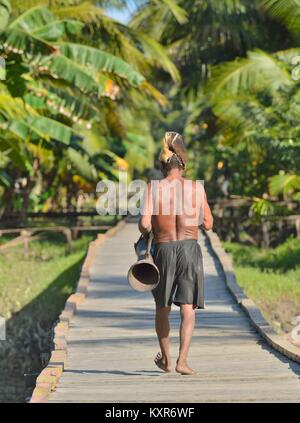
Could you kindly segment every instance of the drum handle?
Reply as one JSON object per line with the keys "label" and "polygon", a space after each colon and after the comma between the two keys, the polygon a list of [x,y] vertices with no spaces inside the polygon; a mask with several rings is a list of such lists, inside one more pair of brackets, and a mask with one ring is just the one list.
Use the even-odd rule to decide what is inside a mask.
{"label": "drum handle", "polygon": [[154,235],[152,231],[150,231],[148,238],[147,250],[146,251],[145,257],[149,257],[150,256],[150,252]]}

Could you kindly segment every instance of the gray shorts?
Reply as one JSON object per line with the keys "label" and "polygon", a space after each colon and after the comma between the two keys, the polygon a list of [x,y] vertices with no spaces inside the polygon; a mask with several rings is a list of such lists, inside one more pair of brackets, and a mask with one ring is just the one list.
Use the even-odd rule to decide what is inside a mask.
{"label": "gray shorts", "polygon": [[[158,285],[151,291],[154,298],[155,302],[158,307],[165,307],[171,305],[173,301],[175,305],[186,304],[193,304],[199,309],[204,309],[204,286],[203,263],[202,254],[200,246],[195,238],[194,239],[181,240],[164,243],[158,243],[153,245],[152,253],[154,261],[160,272],[160,280]],[[172,299],[175,291],[175,295],[174,300]]]}

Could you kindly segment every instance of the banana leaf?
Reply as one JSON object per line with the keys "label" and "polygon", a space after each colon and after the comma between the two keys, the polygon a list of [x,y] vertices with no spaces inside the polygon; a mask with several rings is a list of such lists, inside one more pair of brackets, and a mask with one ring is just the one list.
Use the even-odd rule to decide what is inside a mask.
{"label": "banana leaf", "polygon": [[8,127],[9,131],[23,140],[28,140],[28,137],[35,141],[38,137],[48,141],[53,139],[69,146],[71,139],[72,133],[72,129],[61,123],[49,118],[42,116],[36,116],[34,117],[28,117],[26,121],[25,120],[21,121],[13,120]]}
{"label": "banana leaf", "polygon": [[41,116],[33,117],[29,118],[28,122],[35,130],[48,135],[51,138],[64,144],[69,145],[71,140],[72,132],[71,128],[59,122],[49,118]]}
{"label": "banana leaf", "polygon": [[0,172],[0,185],[7,187],[9,187],[11,185],[12,181],[10,177],[5,171],[1,169]]}
{"label": "banana leaf", "polygon": [[64,56],[60,55],[56,55],[49,58],[49,69],[52,74],[56,77],[64,80],[78,88],[82,91],[86,93],[98,93],[98,85],[93,77],[90,72],[89,72],[77,63]]}
{"label": "banana leaf", "polygon": [[0,135],[0,150],[8,152],[7,156],[8,156],[15,166],[22,170],[29,171],[32,169],[32,165],[27,156],[23,148],[23,146],[18,139],[8,137],[8,134],[5,135],[5,138]]}
{"label": "banana leaf", "polygon": [[77,21],[65,20],[63,21],[54,21],[49,24],[35,30],[31,32],[33,34],[38,37],[48,41],[54,41],[66,35],[79,33],[85,25]]}
{"label": "banana leaf", "polygon": [[68,148],[67,153],[67,155],[73,166],[76,170],[76,172],[86,180],[91,182],[96,180],[97,178],[97,172],[95,168],[91,163],[87,155],[84,155],[77,151],[71,148]]}
{"label": "banana leaf", "polygon": [[0,0],[0,31],[4,30],[7,26],[9,19],[11,11],[11,6],[8,0]]}
{"label": "banana leaf", "polygon": [[10,23],[9,28],[18,28],[30,33],[30,32],[42,27],[56,20],[55,19],[54,15],[50,12],[48,8],[39,6],[29,8],[29,9],[21,14],[15,19]]}
{"label": "banana leaf", "polygon": [[68,43],[57,43],[60,50],[61,54],[78,64],[92,68],[97,71],[111,73],[119,76],[129,81],[134,86],[138,86],[146,79],[141,74],[133,69],[132,66],[121,59],[109,53],[99,50],[95,48],[83,45]]}
{"label": "banana leaf", "polygon": [[52,54],[56,50],[53,46],[42,39],[34,36],[21,29],[17,28],[9,28],[2,32],[0,36],[0,46],[4,47],[8,51],[10,51],[16,54],[23,54],[26,52],[27,55],[34,57],[41,55],[47,55]]}

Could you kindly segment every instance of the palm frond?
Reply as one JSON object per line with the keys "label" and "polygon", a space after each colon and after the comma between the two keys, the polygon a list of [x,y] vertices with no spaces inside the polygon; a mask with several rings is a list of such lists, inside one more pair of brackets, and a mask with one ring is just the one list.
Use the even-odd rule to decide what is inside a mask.
{"label": "palm frond", "polygon": [[11,177],[2,169],[0,169],[0,183],[2,186],[9,187],[11,185],[12,181]]}
{"label": "palm frond", "polygon": [[274,53],[273,54],[274,57],[284,63],[288,65],[294,65],[296,64],[292,62],[295,58],[300,56],[300,47],[296,47],[294,48],[287,49],[285,50],[281,50]]}
{"label": "palm frond", "polygon": [[188,15],[187,11],[180,6],[179,7],[178,1],[172,0],[155,0],[155,3],[161,5],[159,4],[164,4],[176,19],[179,24],[183,24],[188,22]]}
{"label": "palm frond", "polygon": [[1,138],[0,147],[0,151],[5,151],[10,159],[17,168],[22,170],[29,171],[32,169],[32,164],[25,149],[24,144],[20,143],[20,141],[17,137],[10,136],[9,132],[6,131],[4,136],[0,132],[0,140]]}
{"label": "palm frond", "polygon": [[17,16],[32,8],[36,6],[40,6],[49,7],[50,9],[58,7],[75,6],[81,3],[84,0],[31,0],[9,0],[13,10],[13,14]]}
{"label": "palm frond", "polygon": [[78,88],[85,93],[98,93],[99,87],[95,79],[92,75],[92,72],[82,66],[78,64],[74,61],[63,55],[55,55],[47,58],[47,66],[49,70],[51,75],[56,79],[61,79]]}
{"label": "palm frond", "polygon": [[74,96],[74,90],[68,91],[67,87],[61,88],[48,84],[47,85],[47,89],[45,95],[46,102],[48,107],[55,114],[60,114],[76,122],[81,120],[92,121],[97,113],[97,108],[93,104],[90,97],[88,99],[84,96]]}
{"label": "palm frond", "polygon": [[285,23],[290,30],[299,32],[300,24],[300,6],[298,0],[259,0],[259,4],[268,12]]}
{"label": "palm frond", "polygon": [[55,19],[53,15],[47,7],[36,6],[27,10],[11,22],[9,26],[11,28],[18,28],[26,31],[30,33],[32,31],[39,28],[44,26],[54,21]]}
{"label": "palm frond", "polygon": [[97,172],[95,168],[91,163],[88,156],[77,151],[71,148],[68,148],[67,152],[67,156],[69,160],[72,164],[73,168],[75,168],[76,172],[86,180],[89,181],[95,181],[97,177]]}
{"label": "palm frond", "polygon": [[61,19],[73,19],[78,20],[87,25],[96,24],[101,24],[102,19],[105,13],[101,8],[95,5],[89,1],[82,1],[76,5],[64,6],[60,5],[60,6],[55,5],[51,8],[51,12]]}
{"label": "palm frond", "polygon": [[31,33],[38,37],[48,41],[54,41],[64,36],[71,34],[78,34],[82,29],[84,25],[78,21],[70,20],[65,20],[61,21],[54,21],[49,24],[35,30]]}
{"label": "palm frond", "polygon": [[145,2],[138,10],[130,21],[130,27],[134,29],[142,31],[150,36],[154,39],[159,40],[169,24],[174,20],[180,24],[184,24],[188,22],[188,12],[180,6],[178,1],[170,0],[153,0],[149,2]]}
{"label": "palm frond", "polygon": [[82,138],[82,140],[80,144],[83,150],[91,157],[92,157],[102,152],[108,147],[108,143],[106,138],[100,133],[100,128],[94,125],[92,129],[87,129],[80,127],[76,128],[78,132]]}
{"label": "palm frond", "polygon": [[74,34],[79,32],[83,28],[84,24],[78,21],[68,19],[62,20],[58,20],[48,8],[39,6],[37,6],[28,10],[19,16],[12,22],[10,23],[9,28],[17,28],[25,31],[41,39],[49,41],[50,40],[56,40],[66,34]]}
{"label": "palm frond", "polygon": [[63,55],[77,64],[92,68],[97,71],[114,74],[129,81],[134,86],[138,86],[146,79],[140,73],[136,71],[127,63],[121,59],[109,53],[99,50],[95,48],[83,45],[68,43],[58,43],[61,54]]}
{"label": "palm frond", "polygon": [[[99,39],[100,49],[102,44],[106,51],[119,56],[142,72],[146,72],[151,66],[154,66],[162,68],[171,75],[174,81],[179,82],[179,72],[168,56],[165,49],[159,44],[142,32],[136,31],[125,26],[106,15],[104,11],[89,2],[85,2],[74,7],[51,9],[54,14],[61,19],[69,18],[78,20],[82,23],[89,26],[89,30],[93,35],[94,39]],[[102,39],[107,37],[107,41],[103,43]]]}
{"label": "palm frond", "polygon": [[32,127],[37,131],[46,135],[51,138],[64,144],[69,145],[71,140],[72,132],[71,128],[59,122],[44,116],[39,116],[37,117],[32,117],[27,120],[28,124]]}
{"label": "palm frond", "polygon": [[0,116],[1,116],[6,120],[12,119],[15,118],[21,118],[25,116],[27,112],[24,107],[24,104],[20,98],[16,98],[11,96],[7,91],[5,92],[1,92],[0,90]]}
{"label": "palm frond", "polygon": [[256,50],[248,53],[248,57],[244,59],[238,59],[234,61],[225,63],[216,67],[213,71],[213,75],[207,86],[207,91],[212,93],[212,102],[217,102],[220,95],[235,95],[241,91],[252,90],[256,90],[263,86],[268,85],[269,89],[277,90],[279,87],[291,85],[293,83],[290,73],[276,57],[260,50]]}
{"label": "palm frond", "polygon": [[141,44],[145,54],[151,64],[156,65],[160,67],[170,74],[170,75],[175,82],[180,82],[181,79],[179,71],[174,63],[169,58],[164,47],[152,38],[143,33],[139,32],[137,35],[138,39]]}
{"label": "palm frond", "polygon": [[50,138],[48,134],[39,130],[39,129],[34,127],[34,125],[30,125],[24,118],[24,120],[20,120],[14,119],[7,125],[7,131],[14,136],[19,139],[26,142],[30,139],[31,142],[37,141],[39,139],[43,139],[50,142]]}
{"label": "palm frond", "polygon": [[215,104],[213,109],[216,115],[220,117],[224,122],[228,121],[228,120],[236,124],[241,123],[245,124],[249,128],[255,128],[257,124],[257,120],[248,118],[250,117],[245,113],[243,106],[246,106],[251,113],[253,113],[253,119],[256,114],[258,116],[263,117],[265,112],[265,108],[263,106],[254,95],[240,94],[240,95],[221,97],[219,101]]}
{"label": "palm frond", "polygon": [[25,141],[29,139],[33,140],[39,138],[49,141],[53,139],[69,146],[73,129],[59,122],[49,118],[42,116],[38,116],[36,117],[27,117],[23,120],[14,120],[9,123],[7,129],[16,136]]}
{"label": "palm frond", "polygon": [[38,57],[41,55],[47,55],[51,54],[55,52],[55,48],[50,44],[44,40],[40,38],[30,34],[23,30],[18,28],[10,28],[3,31],[0,35],[0,49],[8,54],[25,54],[32,57]]}
{"label": "palm frond", "polygon": [[168,105],[168,101],[166,97],[158,90],[152,85],[147,81],[144,81],[141,86],[141,88],[145,90],[146,94],[147,93],[157,101],[161,106],[165,107]]}
{"label": "palm frond", "polygon": [[280,174],[274,176],[270,178],[269,187],[269,188],[271,195],[286,194],[287,194],[291,191],[296,190],[300,190],[300,177],[299,175],[291,174]]}
{"label": "palm frond", "polygon": [[253,203],[251,207],[251,212],[258,217],[263,216],[274,215],[278,214],[281,210],[279,206],[272,202],[268,200],[261,198],[253,198]]}
{"label": "palm frond", "polygon": [[0,31],[4,30],[6,27],[8,23],[11,11],[11,6],[8,0],[0,0]]}

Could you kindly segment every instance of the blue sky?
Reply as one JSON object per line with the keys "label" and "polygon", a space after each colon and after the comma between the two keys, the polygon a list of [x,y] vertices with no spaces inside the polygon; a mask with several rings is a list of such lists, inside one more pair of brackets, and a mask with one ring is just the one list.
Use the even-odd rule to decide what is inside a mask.
{"label": "blue sky", "polygon": [[107,14],[116,20],[117,20],[123,23],[127,23],[129,21],[131,13],[129,10],[121,11],[120,11],[116,9],[108,9],[107,12]]}
{"label": "blue sky", "polygon": [[130,17],[134,12],[136,10],[136,6],[134,2],[135,1],[129,0],[127,2],[127,9],[126,9],[122,11],[112,8],[108,8],[107,10],[107,14],[113,18],[123,23],[127,23],[129,21]]}

